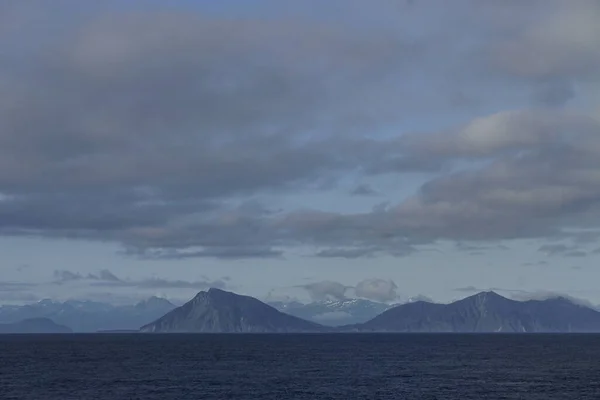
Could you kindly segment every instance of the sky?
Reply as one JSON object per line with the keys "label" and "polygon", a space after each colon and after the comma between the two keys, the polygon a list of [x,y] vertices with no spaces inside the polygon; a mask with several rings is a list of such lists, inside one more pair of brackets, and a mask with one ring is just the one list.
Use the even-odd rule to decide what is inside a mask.
{"label": "sky", "polygon": [[12,1],[0,3],[0,303],[29,303],[43,298],[78,299],[125,303],[156,295],[182,301],[211,286],[270,300],[359,297],[394,303],[421,295],[443,303],[489,289],[519,300],[561,294],[600,304],[600,2],[594,0],[323,0],[119,1]]}

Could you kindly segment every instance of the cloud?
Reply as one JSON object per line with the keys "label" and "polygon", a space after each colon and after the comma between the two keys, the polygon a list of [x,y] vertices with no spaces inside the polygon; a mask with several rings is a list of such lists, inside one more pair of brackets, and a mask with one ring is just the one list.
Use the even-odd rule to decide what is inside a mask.
{"label": "cloud", "polygon": [[15,301],[19,302],[26,301],[35,301],[39,299],[29,291],[33,289],[37,286],[37,284],[22,282],[4,281],[0,281],[0,300],[5,301]]}
{"label": "cloud", "polygon": [[154,277],[140,280],[122,279],[118,277],[108,270],[103,270],[96,274],[91,274],[83,275],[79,273],[66,270],[58,270],[54,272],[55,284],[62,284],[77,281],[86,281],[91,283],[91,286],[116,287],[128,287],[144,289],[187,289],[204,290],[212,287],[223,289],[227,287],[226,278],[212,281],[207,280],[199,281],[194,281],[172,280]]}
{"label": "cloud", "polygon": [[370,185],[366,184],[361,184],[357,186],[351,191],[352,196],[353,195],[358,196],[369,196],[376,195],[377,191],[373,189]]}
{"label": "cloud", "polygon": [[299,286],[306,290],[313,301],[334,300],[342,300],[346,298],[345,294],[347,290],[351,288],[340,283],[331,281],[323,281],[306,284]]}
{"label": "cloud", "polygon": [[454,291],[461,292],[469,292],[467,293],[476,292],[486,291],[490,289],[481,289],[474,286],[467,286],[465,287],[455,288]]}
{"label": "cloud", "polygon": [[434,303],[436,302],[431,298],[427,296],[423,295],[415,295],[417,296],[410,297],[408,300],[409,303],[421,301],[423,302]]}
{"label": "cloud", "polygon": [[220,246],[210,247],[196,251],[185,251],[169,249],[156,249],[132,248],[124,252],[124,254],[150,260],[170,259],[175,260],[182,259],[210,257],[224,259],[273,258],[279,258],[283,255],[282,251],[263,246],[245,246],[236,244],[228,246]]}
{"label": "cloud", "polygon": [[[270,19],[211,17],[178,1],[172,6],[124,9],[66,1],[59,6],[64,15],[37,2],[30,7],[9,7],[17,35],[24,44],[18,52],[1,41],[6,66],[0,73],[0,192],[8,197],[0,203],[0,230],[7,235],[28,234],[117,241],[129,246],[163,230],[175,230],[184,222],[208,217],[227,200],[274,190],[286,191],[362,166],[375,165],[378,145],[360,134],[392,116],[392,106],[384,100],[394,92],[387,80],[414,52],[411,40],[379,28],[360,35],[345,23],[332,24],[313,18],[288,19],[280,4],[267,2],[276,16]],[[180,257],[229,257],[238,251],[238,257],[271,256],[278,252],[258,247],[241,251],[207,243],[197,238],[191,240],[203,249],[188,252]],[[64,32],[34,23],[39,16],[58,22]],[[76,10],[94,11],[82,22]],[[32,48],[25,43],[44,43]]]}
{"label": "cloud", "polygon": [[512,299],[520,301],[535,300],[545,300],[557,298],[563,298],[568,300],[576,304],[591,308],[596,309],[596,306],[589,301],[585,299],[580,298],[568,295],[563,293],[551,291],[535,291],[531,292],[527,291],[515,291],[511,296]]}
{"label": "cloud", "polygon": [[[353,258],[381,255],[405,256],[439,240],[468,241],[558,237],[570,231],[600,227],[600,119],[568,107],[583,92],[589,94],[600,76],[598,3],[591,0],[567,2],[557,0],[494,2],[461,0],[442,14],[437,3],[413,2],[409,7],[392,0],[309,2],[301,3],[260,1],[256,7],[268,17],[259,19],[243,11],[216,13],[180,1],[143,7],[69,1],[50,7],[38,0],[24,5],[3,5],[0,14],[0,49],[4,60],[0,75],[0,234],[61,237],[122,243],[125,254],[148,258],[281,258],[289,247],[313,248],[315,256]],[[383,208],[346,214],[313,209],[272,210],[239,206],[249,199],[290,194],[330,181],[334,191],[344,176],[354,173],[364,180],[416,172],[426,181],[415,193]],[[421,118],[426,132],[389,132],[397,127],[412,126]],[[353,194],[369,194],[370,183],[363,184]],[[461,115],[464,124],[447,126]]]}
{"label": "cloud", "polygon": [[4,281],[6,282],[0,282],[0,292],[18,292],[35,286],[37,285],[29,283],[21,282],[8,282]]}
{"label": "cloud", "polygon": [[358,283],[354,289],[357,296],[360,297],[381,302],[387,302],[392,301],[398,298],[397,289],[397,285],[392,280],[374,279],[367,279]]}
{"label": "cloud", "polygon": [[576,246],[570,246],[562,244],[549,244],[539,247],[538,251],[550,256],[554,256],[577,257],[585,257],[588,253],[585,251],[581,250]]}
{"label": "cloud", "polygon": [[[536,23],[529,24],[525,29],[518,30],[504,40],[500,41],[490,50],[492,62],[506,72],[520,77],[531,78],[560,78],[568,75],[583,79],[596,75],[600,64],[600,30],[598,23],[600,19],[600,5],[595,0],[584,0],[571,3],[566,3],[559,1],[552,1],[546,2],[547,6],[544,17]],[[526,2],[537,7],[536,2]]]}

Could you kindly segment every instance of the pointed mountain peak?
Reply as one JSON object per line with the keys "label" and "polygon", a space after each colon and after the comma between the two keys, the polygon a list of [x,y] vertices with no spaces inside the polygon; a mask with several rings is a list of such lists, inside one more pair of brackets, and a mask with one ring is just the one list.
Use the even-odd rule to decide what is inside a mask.
{"label": "pointed mountain peak", "polygon": [[196,298],[204,298],[216,300],[243,297],[243,296],[232,292],[226,291],[222,289],[211,287],[207,291],[203,291],[197,294]]}
{"label": "pointed mountain peak", "polygon": [[484,291],[476,294],[470,297],[470,298],[482,300],[492,300],[490,301],[497,300],[508,300],[507,298],[495,292],[496,291]]}
{"label": "pointed mountain peak", "polygon": [[155,307],[159,307],[163,306],[168,307],[174,307],[174,305],[168,300],[164,298],[155,296],[153,296],[149,298],[141,301],[135,305],[138,308]]}
{"label": "pointed mountain peak", "polygon": [[488,291],[481,292],[480,295],[482,295],[488,297],[504,298],[505,297],[492,290],[488,290]]}
{"label": "pointed mountain peak", "polygon": [[210,288],[209,288],[207,292],[210,294],[226,294],[235,295],[235,293],[226,291],[218,288],[212,287]]}
{"label": "pointed mountain peak", "polygon": [[472,303],[479,307],[485,307],[503,304],[507,302],[513,301],[493,291],[484,291],[465,298],[456,302],[457,304]]}

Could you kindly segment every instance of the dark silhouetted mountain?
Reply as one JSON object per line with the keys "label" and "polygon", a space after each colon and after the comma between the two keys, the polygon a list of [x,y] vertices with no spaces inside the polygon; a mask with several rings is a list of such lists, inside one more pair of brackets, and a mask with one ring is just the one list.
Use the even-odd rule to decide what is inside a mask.
{"label": "dark silhouetted mountain", "polygon": [[335,300],[321,301],[305,304],[294,301],[292,302],[272,302],[268,303],[282,312],[304,319],[329,326],[334,326],[363,323],[373,318],[383,312],[392,307],[391,305],[371,301],[363,299],[346,299],[344,300]]}
{"label": "dark silhouetted mountain", "polygon": [[402,305],[393,308],[365,323],[352,326],[343,327],[343,330],[367,332],[513,332],[529,333],[540,332],[600,332],[600,312],[584,306],[576,304],[565,298],[555,298],[544,300],[514,301],[501,296],[493,292],[483,292],[449,304],[435,304],[421,301]]}
{"label": "dark silhouetted mountain", "polygon": [[218,289],[212,288],[207,291],[200,292],[192,300],[180,307],[175,309],[156,321],[142,327],[140,332],[156,333],[196,332],[201,333],[281,333],[304,332],[322,332],[328,330],[321,325],[286,314],[252,297],[239,295]]}
{"label": "dark silhouetted mountain", "polygon": [[91,332],[117,330],[137,330],[141,326],[157,319],[177,307],[165,299],[153,297],[134,305],[116,306],[99,302],[70,300],[65,302],[57,302],[50,300],[43,300],[36,303],[22,306],[0,306],[0,323],[12,323],[31,318],[48,318],[56,322],[70,327],[76,332]]}
{"label": "dark silhouetted mountain", "polygon": [[72,333],[71,329],[65,326],[57,324],[52,320],[45,318],[33,318],[31,319],[26,319],[18,322],[7,324],[0,324],[0,334],[57,334]]}

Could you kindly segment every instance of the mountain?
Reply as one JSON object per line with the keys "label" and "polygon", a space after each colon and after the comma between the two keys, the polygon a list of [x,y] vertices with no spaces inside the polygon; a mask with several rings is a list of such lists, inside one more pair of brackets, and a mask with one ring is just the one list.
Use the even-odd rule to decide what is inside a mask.
{"label": "mountain", "polygon": [[384,303],[380,303],[362,299],[346,299],[342,300],[335,300],[321,301],[305,304],[294,301],[292,302],[271,302],[270,305],[282,312],[304,319],[329,326],[333,326],[355,324],[366,322],[383,312],[389,309],[393,306]]}
{"label": "mountain", "polygon": [[207,291],[200,292],[189,302],[171,311],[156,321],[140,328],[140,332],[151,333],[186,333],[190,332],[207,333],[281,333],[304,332],[322,332],[328,330],[325,327],[281,312],[274,308],[252,297],[239,295],[218,289],[212,288]]}
{"label": "mountain", "polygon": [[400,305],[384,312],[366,323],[343,327],[347,331],[373,332],[516,332],[524,333],[547,332],[600,332],[600,312],[584,306],[576,304],[562,297],[544,300],[514,301],[492,292],[483,292],[449,304],[435,304],[421,301]]}
{"label": "mountain", "polygon": [[26,319],[18,322],[7,324],[0,324],[0,334],[38,334],[55,333],[57,334],[72,333],[71,329],[65,326],[57,324],[52,320],[45,318],[34,318],[32,319]]}
{"label": "mountain", "polygon": [[57,323],[71,327],[76,332],[91,332],[117,330],[136,330],[141,326],[157,319],[177,307],[165,299],[153,297],[133,305],[117,306],[99,302],[70,300],[65,302],[56,302],[48,299],[22,306],[0,306],[0,323],[14,323],[25,319],[38,318],[49,318]]}

